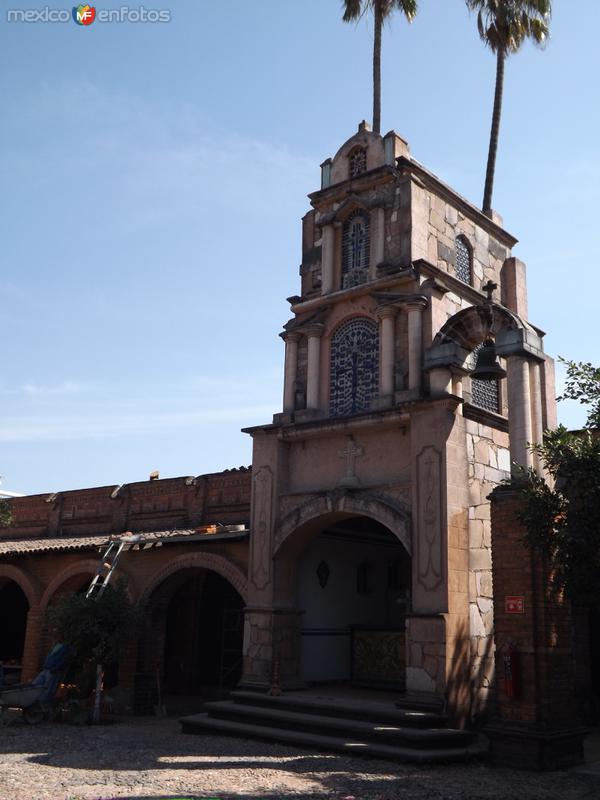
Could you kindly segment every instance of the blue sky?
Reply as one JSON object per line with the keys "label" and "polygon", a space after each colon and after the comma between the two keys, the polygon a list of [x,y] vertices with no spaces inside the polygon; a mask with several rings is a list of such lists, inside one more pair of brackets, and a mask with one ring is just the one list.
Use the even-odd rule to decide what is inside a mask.
{"label": "blue sky", "polygon": [[[371,25],[343,25],[338,0],[169,1],[143,2],[146,8],[171,10],[168,24],[7,24],[6,9],[43,8],[47,3],[6,1],[0,13],[0,186],[2,371],[0,381],[0,471],[5,489],[30,493],[141,480],[157,469],[165,476],[196,474],[251,463],[251,441],[239,428],[268,421],[282,402],[283,345],[277,335],[289,315],[285,298],[299,291],[300,218],[308,208],[306,194],[319,187],[319,167],[371,112]],[[550,45],[542,52],[528,45],[508,62],[494,205],[520,243],[513,252],[528,264],[530,320],[547,331],[546,348],[550,354],[599,363],[594,329],[600,285],[596,248],[600,192],[598,31],[600,6],[597,0],[578,0],[576,16],[556,0]],[[420,14],[410,27],[398,16],[384,32],[382,129],[393,128],[409,140],[413,156],[478,205],[481,201],[494,78],[494,58],[483,46],[462,0],[420,0]],[[583,423],[579,407],[560,404],[561,419],[571,427]],[[68,5],[50,1],[49,8],[70,9]],[[95,8],[119,8],[115,1]]]}

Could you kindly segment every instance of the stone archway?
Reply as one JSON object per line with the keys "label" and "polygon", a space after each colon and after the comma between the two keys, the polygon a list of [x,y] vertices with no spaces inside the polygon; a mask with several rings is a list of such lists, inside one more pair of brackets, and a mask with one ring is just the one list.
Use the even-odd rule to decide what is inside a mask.
{"label": "stone archway", "polygon": [[314,529],[322,525],[325,518],[340,519],[357,516],[369,517],[386,527],[397,537],[409,555],[412,553],[410,513],[390,499],[367,492],[359,492],[343,490],[337,490],[332,492],[320,493],[286,515],[277,526],[273,550],[275,559],[284,547],[290,547],[292,537],[300,537],[305,530],[310,537]]}
{"label": "stone archway", "polygon": [[342,490],[317,495],[286,516],[277,527],[274,544],[275,574],[275,606],[295,610],[283,618],[274,620],[281,643],[274,649],[291,653],[296,661],[296,683],[361,681],[372,686],[385,685],[403,688],[406,658],[404,629],[406,616],[410,610],[411,580],[410,514],[390,499],[369,493]]}

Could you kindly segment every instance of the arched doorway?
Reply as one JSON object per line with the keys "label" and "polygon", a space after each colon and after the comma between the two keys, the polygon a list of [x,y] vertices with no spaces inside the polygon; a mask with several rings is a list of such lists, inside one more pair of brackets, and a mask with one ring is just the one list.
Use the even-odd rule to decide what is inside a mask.
{"label": "arched doorway", "polygon": [[274,536],[274,604],[279,610],[273,618],[274,640],[273,662],[279,662],[284,680],[289,687],[317,683],[350,683],[355,686],[400,690],[404,689],[407,664],[406,619],[411,610],[411,526],[409,513],[395,502],[363,491],[337,490],[316,495],[281,519]]}
{"label": "arched doorway", "polygon": [[362,686],[403,688],[405,665],[405,619],[410,607],[411,571],[410,557],[397,537],[381,523],[367,517],[356,516],[327,524],[307,545],[299,561],[297,576],[297,603],[302,612],[301,640],[302,678],[307,683],[351,683]]}
{"label": "arched doorway", "polygon": [[5,683],[18,682],[20,673],[24,649],[27,624],[27,617],[29,610],[29,603],[24,592],[16,582],[10,579],[2,578],[0,582],[0,624],[2,628],[0,635],[0,661],[3,665]]}
{"label": "arched doorway", "polygon": [[154,641],[154,660],[160,669],[165,694],[199,696],[213,691],[233,688],[241,678],[244,600],[227,579],[213,570],[201,568],[184,568],[166,578],[153,593],[150,599],[150,618]]}

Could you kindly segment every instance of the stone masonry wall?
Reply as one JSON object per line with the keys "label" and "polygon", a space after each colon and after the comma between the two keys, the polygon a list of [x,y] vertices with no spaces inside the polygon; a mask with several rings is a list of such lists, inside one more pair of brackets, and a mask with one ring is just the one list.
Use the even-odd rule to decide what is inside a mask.
{"label": "stone masonry wall", "polygon": [[492,550],[489,494],[499,483],[510,475],[510,459],[508,434],[477,422],[466,419],[466,444],[468,467],[469,505],[469,608],[471,643],[471,678],[476,711],[483,711],[490,700],[489,693],[493,681],[494,667],[494,648],[493,643],[494,621],[492,573]]}

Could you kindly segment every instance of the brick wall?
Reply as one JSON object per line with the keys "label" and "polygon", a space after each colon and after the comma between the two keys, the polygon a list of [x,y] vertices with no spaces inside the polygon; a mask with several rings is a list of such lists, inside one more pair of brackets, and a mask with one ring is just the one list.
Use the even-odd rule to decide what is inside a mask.
{"label": "brick wall", "polygon": [[0,538],[88,535],[110,533],[121,533],[125,530],[144,531],[194,527],[202,523],[220,522],[229,524],[248,522],[250,513],[251,469],[243,468],[195,477],[182,477],[68,491],[28,496],[11,500],[13,523],[9,528],[0,528]]}
{"label": "brick wall", "polygon": [[[505,721],[540,724],[551,726],[574,723],[576,714],[572,615],[569,602],[553,588],[550,571],[541,556],[530,551],[523,543],[524,529],[516,517],[522,502],[518,488],[500,486],[491,493],[492,559],[496,653],[497,700],[499,716]],[[520,667],[520,690],[515,698],[509,697],[504,686],[505,668],[502,657],[511,643],[515,645],[519,653]],[[506,597],[524,598],[524,613],[507,613]]]}

